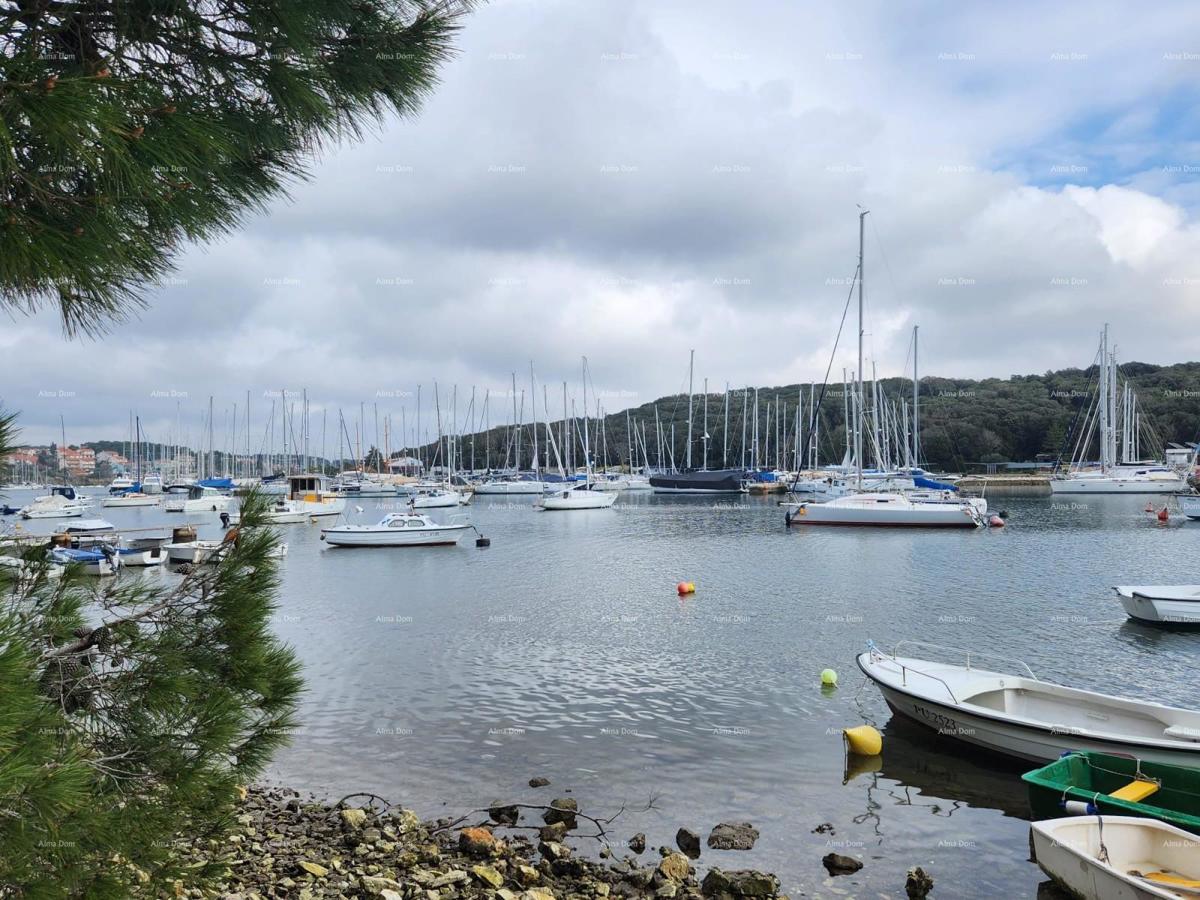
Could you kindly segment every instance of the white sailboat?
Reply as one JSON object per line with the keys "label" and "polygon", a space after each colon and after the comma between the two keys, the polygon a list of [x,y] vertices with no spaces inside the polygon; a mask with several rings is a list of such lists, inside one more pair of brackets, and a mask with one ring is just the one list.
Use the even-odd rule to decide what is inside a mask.
{"label": "white sailboat", "polygon": [[594,482],[586,413],[587,409],[587,361],[585,356],[583,362],[584,419],[583,444],[586,468],[586,480],[582,482],[566,482],[566,474],[562,467],[561,458],[548,423],[546,432],[559,464],[559,472],[564,480],[561,489],[545,494],[534,503],[535,508],[545,511],[560,511],[611,508],[616,502],[620,493],[596,490]]}
{"label": "white sailboat", "polygon": [[[987,502],[981,498],[961,498],[951,489],[907,492],[868,491],[864,480],[863,347],[864,224],[867,210],[859,215],[859,257],[857,274],[858,296],[858,364],[854,405],[853,450],[855,468],[855,491],[821,502],[806,500],[785,504],[785,521],[790,525],[933,527],[938,528],[978,528],[986,523]],[[919,433],[917,426],[918,407],[914,401],[914,441]],[[914,397],[919,383],[914,362]]]}
{"label": "white sailboat", "polygon": [[164,511],[170,513],[221,512],[229,509],[230,497],[215,488],[196,485],[191,485],[188,490],[186,496],[172,495],[163,504]]}
{"label": "white sailboat", "polygon": [[76,493],[72,486],[57,486],[51,488],[51,494],[35,497],[33,501],[18,512],[23,519],[64,518],[81,517],[91,504],[84,498]]}
{"label": "white sailboat", "polygon": [[[1115,349],[1110,349],[1108,324],[1104,325],[1099,352],[1099,389],[1094,408],[1089,413],[1076,448],[1076,458],[1081,460],[1091,442],[1092,428],[1098,429],[1100,455],[1099,468],[1089,468],[1077,461],[1067,475],[1050,479],[1052,494],[1155,494],[1176,493],[1185,489],[1185,482],[1175,470],[1165,465],[1146,464],[1137,460],[1140,441],[1140,418],[1136,396],[1127,384],[1120,392],[1121,403],[1118,402],[1118,372]],[[1121,448],[1119,461],[1118,446],[1120,441]]]}

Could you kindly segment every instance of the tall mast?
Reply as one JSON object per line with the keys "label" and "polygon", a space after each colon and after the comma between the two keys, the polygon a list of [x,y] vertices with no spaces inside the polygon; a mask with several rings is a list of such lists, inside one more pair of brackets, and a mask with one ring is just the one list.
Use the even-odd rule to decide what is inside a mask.
{"label": "tall mast", "polygon": [[918,338],[919,326],[914,326],[913,331],[913,401],[912,424],[912,458],[911,465],[915,468],[920,468],[919,400],[918,348]]}
{"label": "tall mast", "polygon": [[723,470],[728,468],[728,440],[729,418],[729,385],[727,381],[726,383],[724,403],[723,442],[722,465]]}
{"label": "tall mast", "polygon": [[536,397],[534,371],[533,363],[531,359],[530,364],[530,377],[531,391],[530,395],[532,408],[532,431],[533,447],[532,454],[533,470],[535,474],[535,478],[540,478],[540,471],[538,453],[538,432],[537,428],[538,420],[538,415],[536,411]]}
{"label": "tall mast", "polygon": [[707,413],[708,389],[708,380],[705,376],[704,383],[703,420],[703,461],[702,465],[703,469],[707,470],[708,462],[708,445],[709,439]]}
{"label": "tall mast", "polygon": [[1100,432],[1100,460],[1102,471],[1108,472],[1111,462],[1109,455],[1110,407],[1109,377],[1108,326],[1106,322],[1102,335],[1099,376],[1100,380]]}
{"label": "tall mast", "polygon": [[689,364],[688,405],[687,432],[686,465],[687,470],[690,471],[692,467],[692,438],[693,416],[693,380],[694,358],[694,349],[690,351]]}
{"label": "tall mast", "polygon": [[857,384],[857,391],[855,441],[855,454],[857,485],[861,491],[862,485],[862,435],[863,421],[862,410],[863,384],[862,380],[863,368],[863,341],[864,337],[863,314],[865,270],[864,268],[865,218],[869,211],[860,212],[858,300],[858,315],[859,319],[858,336],[858,365],[856,374]]}

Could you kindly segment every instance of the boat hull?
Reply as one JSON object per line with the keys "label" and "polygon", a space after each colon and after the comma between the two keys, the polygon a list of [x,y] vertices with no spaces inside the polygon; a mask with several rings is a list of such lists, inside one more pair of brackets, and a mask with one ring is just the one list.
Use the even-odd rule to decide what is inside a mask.
{"label": "boat hull", "polygon": [[1176,497],[1182,513],[1188,518],[1194,520],[1200,520],[1200,494],[1178,494]]}
{"label": "boat hull", "polygon": [[1200,586],[1175,587],[1131,586],[1118,586],[1116,590],[1126,613],[1131,619],[1158,626],[1188,628],[1200,627]]}
{"label": "boat hull", "polygon": [[116,496],[108,497],[101,501],[101,507],[135,507],[158,506],[160,501],[158,497],[154,496],[144,495],[133,496],[129,495],[120,495]]}
{"label": "boat hull", "polygon": [[786,519],[789,525],[902,527],[911,528],[957,528],[972,529],[980,526],[980,520],[986,511],[986,501],[979,498],[966,498],[959,502],[947,501],[911,502],[896,494],[862,494],[821,503],[803,502],[790,507]]}
{"label": "boat hull", "polygon": [[166,551],[169,562],[174,564],[183,563],[199,563],[211,560],[221,547],[221,543],[213,541],[195,541],[180,543],[168,543],[161,548]]}
{"label": "boat hull", "polygon": [[535,503],[536,507],[546,511],[559,511],[593,509],[604,509],[612,507],[620,494],[613,492],[603,492],[591,490],[575,490],[561,492],[557,494],[545,496]]}
{"label": "boat hull", "polygon": [[545,483],[541,481],[495,481],[493,482],[485,482],[474,486],[473,493],[480,495],[541,495],[545,489]]}
{"label": "boat hull", "polygon": [[1052,494],[1120,494],[1131,495],[1154,494],[1177,494],[1185,485],[1180,479],[1153,479],[1149,480],[1109,478],[1068,478],[1066,479],[1051,479],[1050,483]]}
{"label": "boat hull", "polygon": [[142,549],[122,549],[118,551],[122,567],[150,567],[163,564],[166,560],[167,554],[160,546]]}
{"label": "boat hull", "polygon": [[1176,742],[1174,747],[1155,746],[1141,741],[1092,736],[1070,726],[1045,723],[1024,723],[931,698],[896,687],[879,678],[866,660],[870,652],[859,655],[856,660],[859,667],[878,687],[892,711],[926,727],[937,734],[1023,760],[1043,763],[1059,758],[1063,753],[1079,750],[1115,754],[1131,754],[1148,761],[1187,766],[1200,766],[1200,744],[1186,745]]}
{"label": "boat hull", "polygon": [[456,545],[465,532],[470,530],[470,526],[452,526],[434,529],[409,530],[399,529],[375,530],[351,527],[322,530],[322,539],[331,546],[350,547],[400,547]]}
{"label": "boat hull", "polygon": [[652,475],[648,482],[655,493],[714,494],[744,492],[744,473],[736,470],[704,470],[702,471]]}
{"label": "boat hull", "polygon": [[1200,839],[1165,823],[1125,816],[1058,818],[1033,824],[1030,829],[1032,850],[1037,863],[1048,876],[1073,896],[1087,900],[1157,900],[1182,896],[1128,874],[1131,870],[1145,873],[1168,870],[1192,879],[1200,878]]}

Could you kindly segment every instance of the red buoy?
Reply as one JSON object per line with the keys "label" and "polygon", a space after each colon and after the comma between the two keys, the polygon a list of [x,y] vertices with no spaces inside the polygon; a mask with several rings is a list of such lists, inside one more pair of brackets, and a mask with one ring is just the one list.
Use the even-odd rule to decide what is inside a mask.
{"label": "red buoy", "polygon": [[1168,508],[1165,506],[1158,512],[1157,517],[1159,522],[1167,522],[1169,518]]}

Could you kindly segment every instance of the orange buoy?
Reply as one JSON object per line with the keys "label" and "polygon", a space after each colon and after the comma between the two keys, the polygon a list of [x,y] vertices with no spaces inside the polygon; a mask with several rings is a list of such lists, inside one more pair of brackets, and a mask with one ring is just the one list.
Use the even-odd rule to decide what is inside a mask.
{"label": "orange buoy", "polygon": [[682,596],[683,595],[694,593],[696,589],[696,586],[694,582],[679,582],[677,585],[677,593]]}
{"label": "orange buoy", "polygon": [[1152,502],[1148,502],[1144,510],[1146,513],[1154,512],[1154,508]]}
{"label": "orange buoy", "polygon": [[1159,522],[1167,522],[1169,518],[1168,508],[1165,506],[1158,512],[1157,517]]}
{"label": "orange buoy", "polygon": [[989,523],[991,527],[1004,527],[1006,523],[1002,517],[998,515],[994,515],[990,517]]}

